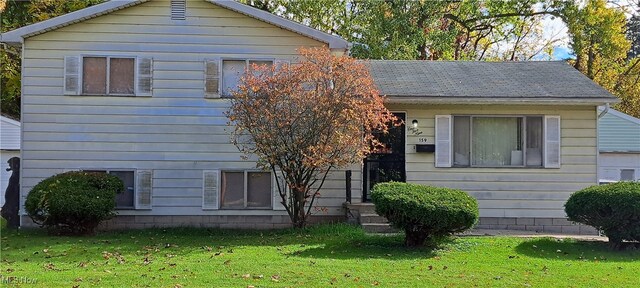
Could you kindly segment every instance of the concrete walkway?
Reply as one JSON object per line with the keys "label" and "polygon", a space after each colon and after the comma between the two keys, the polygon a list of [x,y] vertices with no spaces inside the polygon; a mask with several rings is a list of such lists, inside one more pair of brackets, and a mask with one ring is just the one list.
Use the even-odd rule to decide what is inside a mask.
{"label": "concrete walkway", "polygon": [[530,231],[512,230],[501,230],[479,229],[474,229],[457,235],[464,236],[508,236],[528,238],[548,237],[552,238],[561,239],[573,239],[587,241],[601,241],[605,242],[608,241],[608,238],[604,236],[590,235],[575,235],[563,234],[541,233],[534,232]]}

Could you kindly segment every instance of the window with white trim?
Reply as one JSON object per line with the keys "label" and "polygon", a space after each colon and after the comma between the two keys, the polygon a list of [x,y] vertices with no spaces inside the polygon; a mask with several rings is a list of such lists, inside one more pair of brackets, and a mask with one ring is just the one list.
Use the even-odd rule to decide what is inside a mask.
{"label": "window with white trim", "polygon": [[255,64],[259,66],[263,65],[272,66],[274,62],[273,60],[247,59],[226,59],[222,61],[222,96],[232,96],[232,91],[236,90],[238,86],[243,75],[248,71],[253,72],[252,69]]}
{"label": "window with white trim", "polygon": [[220,209],[272,209],[272,178],[271,173],[258,171],[224,171],[221,173],[220,194]]}
{"label": "window with white trim", "polygon": [[542,116],[486,116],[453,116],[452,133],[453,167],[543,167],[543,145],[544,137]]}
{"label": "window with white trim", "polygon": [[124,186],[124,190],[117,194],[116,195],[116,209],[135,209],[135,171],[131,170],[83,170],[84,172],[88,172],[107,173],[116,176],[123,182]]}

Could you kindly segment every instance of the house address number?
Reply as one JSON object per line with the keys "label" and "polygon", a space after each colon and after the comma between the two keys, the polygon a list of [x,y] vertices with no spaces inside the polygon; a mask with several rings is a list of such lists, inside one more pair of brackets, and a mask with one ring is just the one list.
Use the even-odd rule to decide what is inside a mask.
{"label": "house address number", "polygon": [[424,137],[420,137],[419,139],[418,137],[418,143],[426,143],[428,142],[428,138]]}

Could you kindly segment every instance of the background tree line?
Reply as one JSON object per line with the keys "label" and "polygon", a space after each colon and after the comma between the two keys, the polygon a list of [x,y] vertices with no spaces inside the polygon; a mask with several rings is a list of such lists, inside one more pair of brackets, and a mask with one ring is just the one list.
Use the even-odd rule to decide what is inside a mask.
{"label": "background tree line", "polygon": [[[640,118],[640,0],[578,0],[574,1],[544,0],[444,0],[437,1],[417,0],[240,0],[252,6],[333,34],[339,35],[352,43],[351,56],[363,59],[471,60],[490,61],[550,60],[555,47],[563,40],[557,35],[544,35],[543,20],[552,17],[561,19],[567,28],[569,45],[574,56],[567,60],[577,69],[622,100],[615,108]],[[47,19],[98,3],[103,0],[44,0],[32,1],[0,0],[2,32]],[[1,97],[3,113],[19,117],[20,89],[20,66],[19,49],[15,47],[3,47],[0,56],[2,62]]]}

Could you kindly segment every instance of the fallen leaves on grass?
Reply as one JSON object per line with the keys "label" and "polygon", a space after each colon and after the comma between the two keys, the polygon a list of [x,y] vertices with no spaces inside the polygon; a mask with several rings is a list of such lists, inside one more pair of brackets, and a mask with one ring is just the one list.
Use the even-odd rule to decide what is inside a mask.
{"label": "fallen leaves on grass", "polygon": [[61,271],[54,265],[56,264],[51,263],[47,263],[44,265],[44,269],[48,271]]}

